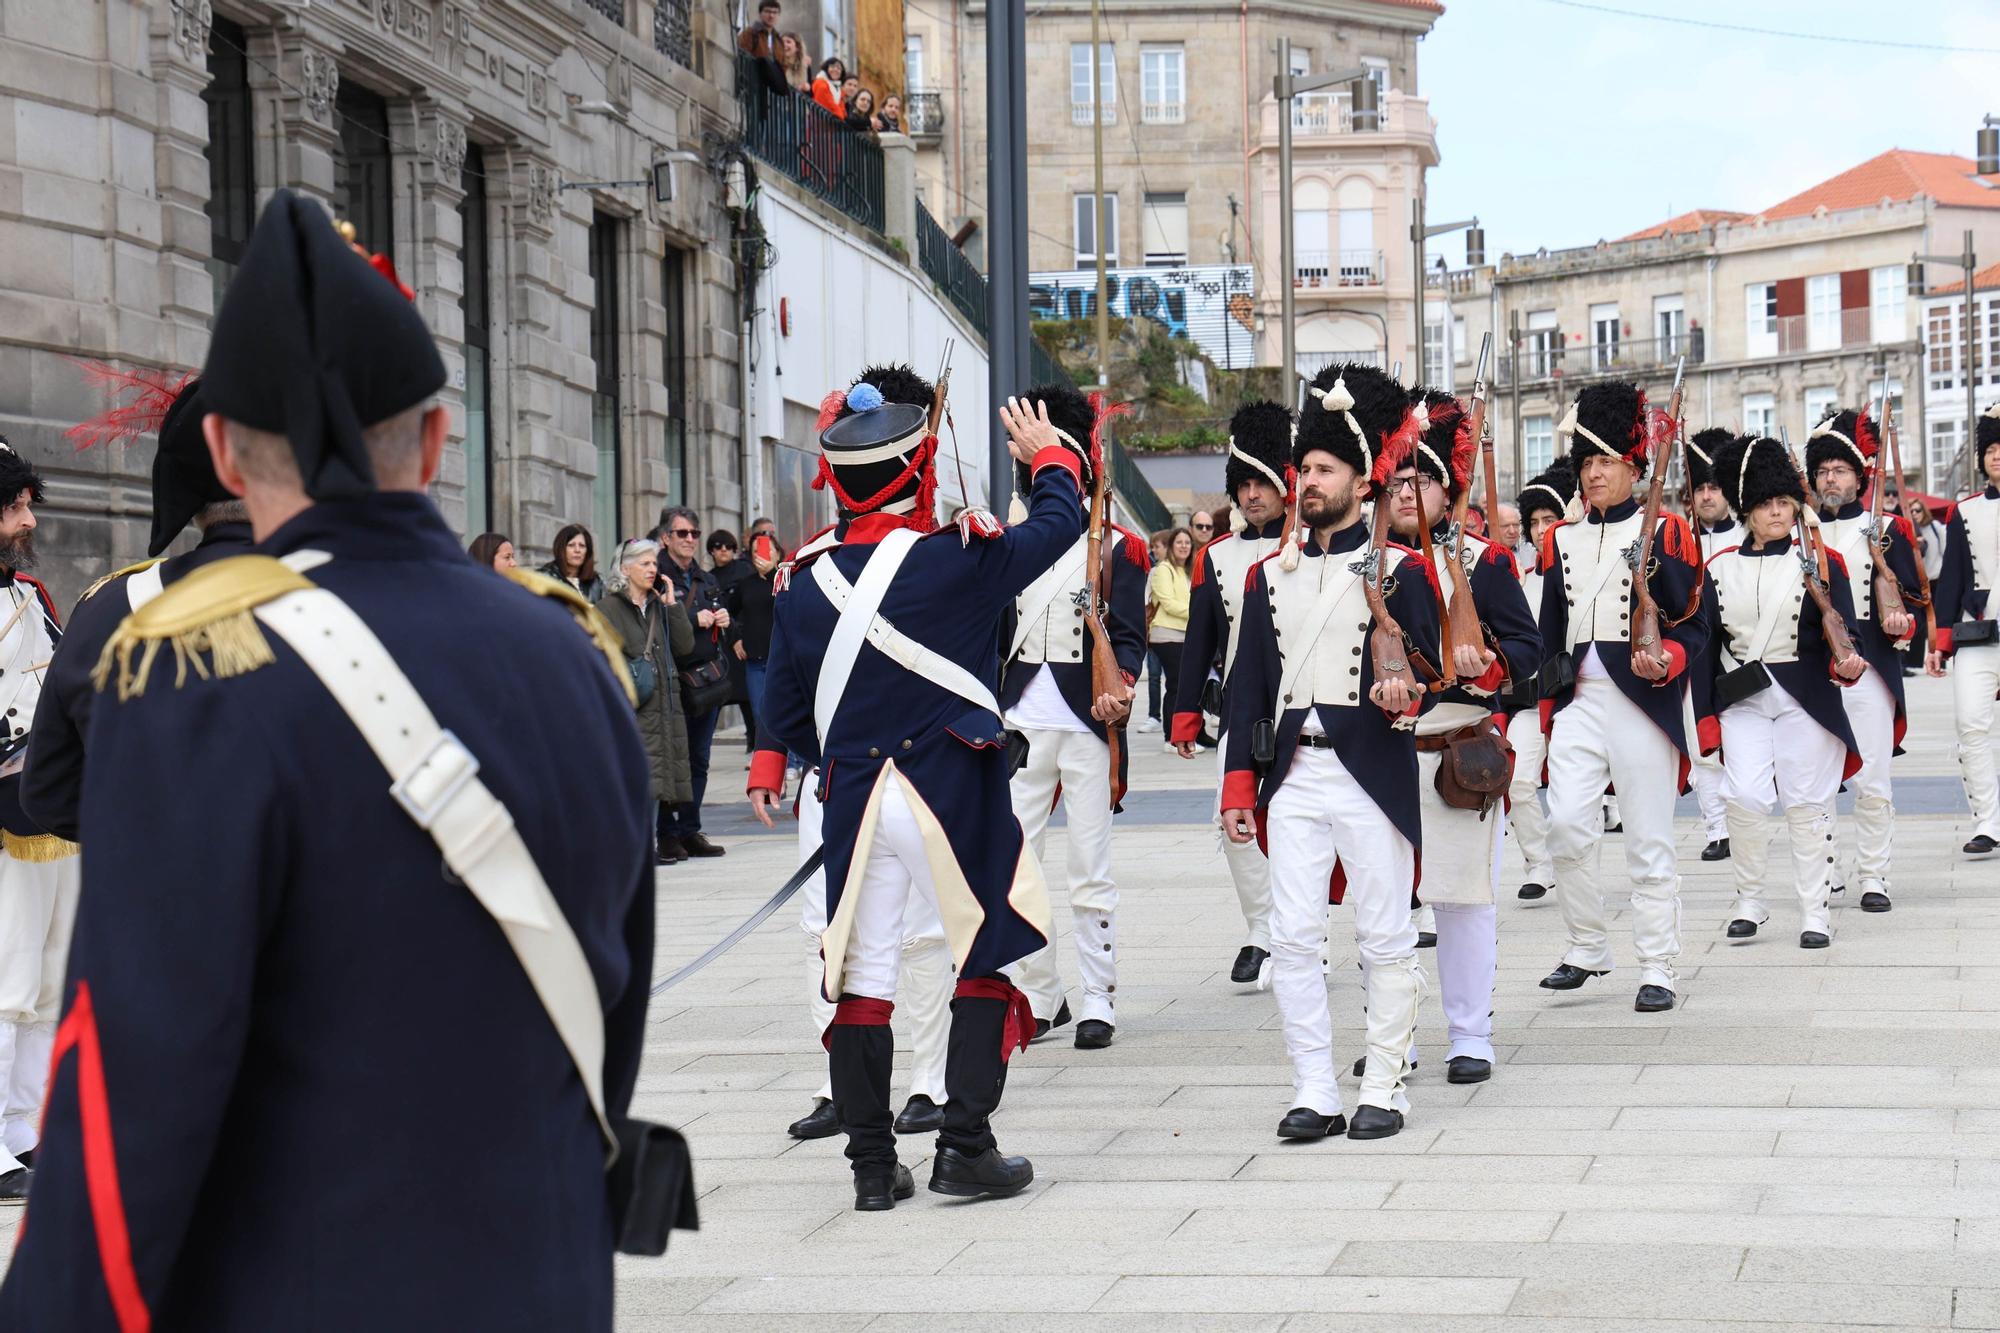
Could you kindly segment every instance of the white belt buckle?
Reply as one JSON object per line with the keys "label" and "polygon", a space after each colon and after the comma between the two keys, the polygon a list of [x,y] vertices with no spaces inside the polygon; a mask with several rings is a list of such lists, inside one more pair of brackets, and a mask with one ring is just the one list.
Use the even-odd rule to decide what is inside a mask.
{"label": "white belt buckle", "polygon": [[429,830],[456,795],[481,771],[479,761],[450,730],[441,730],[419,762],[391,786],[390,794],[422,829]]}

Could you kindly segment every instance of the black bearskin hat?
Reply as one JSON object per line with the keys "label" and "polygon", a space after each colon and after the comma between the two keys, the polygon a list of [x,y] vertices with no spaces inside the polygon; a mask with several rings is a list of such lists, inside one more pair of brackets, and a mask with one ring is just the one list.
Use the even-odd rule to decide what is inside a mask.
{"label": "black bearskin hat", "polygon": [[[1088,491],[1100,462],[1100,446],[1096,432],[1100,422],[1099,409],[1093,395],[1087,394],[1069,383],[1051,382],[1032,387],[1019,397],[1030,405],[1039,402],[1045,404],[1051,424],[1070,439],[1086,459],[1084,483],[1088,500]],[[1025,497],[1032,488],[1031,465],[1016,462],[1016,490]]]}
{"label": "black bearskin hat", "polygon": [[1982,464],[1985,452],[1989,447],[2000,443],[2000,402],[1981,413],[1976,424],[1976,440]]}
{"label": "black bearskin hat", "polygon": [[1473,435],[1470,411],[1451,394],[1419,385],[1409,392],[1413,408],[1420,405],[1423,410],[1419,423],[1421,430],[1411,454],[1417,469],[1439,481],[1454,501],[1470,482],[1478,450],[1478,441]]}
{"label": "black bearskin hat", "polygon": [[1584,387],[1558,428],[1558,436],[1568,436],[1568,455],[1579,476],[1588,457],[1614,455],[1632,463],[1641,477],[1646,475],[1655,430],[1648,414],[1644,392],[1635,384],[1627,381],[1609,381]]}
{"label": "black bearskin hat", "polygon": [[1716,453],[1736,436],[1725,427],[1712,426],[1694,434],[1686,440],[1687,485],[1690,491],[1715,483],[1713,467]]}
{"label": "black bearskin hat", "polygon": [[[1290,412],[1280,404],[1264,400],[1243,402],[1232,416],[1229,427],[1231,453],[1227,458],[1225,468],[1225,490],[1233,505],[1240,487],[1247,481],[1261,481],[1274,485],[1281,494],[1287,494],[1286,473],[1291,461],[1293,420]],[[1259,467],[1236,456],[1245,455],[1264,466]]]}
{"label": "black bearskin hat", "polygon": [[1879,450],[1879,439],[1875,424],[1864,410],[1844,409],[1831,411],[1810,431],[1805,448],[1805,465],[1809,475],[1816,473],[1822,462],[1831,461],[1847,463],[1864,482],[1873,473]]}
{"label": "black bearskin hat", "polygon": [[1407,391],[1386,373],[1374,367],[1350,363],[1334,363],[1322,368],[1310,384],[1294,441],[1292,459],[1295,467],[1312,451],[1326,451],[1367,475],[1378,486],[1393,474],[1403,454],[1413,445],[1416,431]]}
{"label": "black bearskin hat", "polygon": [[41,503],[44,497],[43,480],[33,466],[14,450],[4,436],[0,436],[0,508],[11,504],[24,491],[28,492],[32,503]]}
{"label": "black bearskin hat", "polygon": [[819,421],[822,455],[820,473],[813,483],[815,490],[831,484],[842,512],[851,514],[888,510],[899,513],[905,506],[926,520],[935,483],[934,440],[928,433],[928,417],[934,394],[932,385],[905,365],[868,367],[846,391],[834,391],[822,402]]}
{"label": "black bearskin hat", "polygon": [[1785,446],[1771,438],[1745,436],[1733,440],[1719,449],[1714,458],[1715,479],[1730,507],[1746,519],[1758,505],[1773,498],[1788,497],[1805,505],[1805,492]]}
{"label": "black bearskin hat", "polygon": [[1577,478],[1568,458],[1558,458],[1549,469],[1533,478],[1521,491],[1516,501],[1525,530],[1532,526],[1533,516],[1537,511],[1549,511],[1559,519],[1564,518],[1577,490]]}

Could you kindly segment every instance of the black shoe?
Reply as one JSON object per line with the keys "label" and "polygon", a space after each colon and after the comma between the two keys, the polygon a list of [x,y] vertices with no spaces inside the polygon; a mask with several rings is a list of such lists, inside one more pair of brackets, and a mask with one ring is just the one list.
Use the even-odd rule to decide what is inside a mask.
{"label": "black shoe", "polygon": [[1713,862],[1731,858],[1730,841],[1726,836],[1709,842],[1700,854],[1700,859],[1705,862]]}
{"label": "black shoe", "polygon": [[1978,834],[1964,844],[1962,851],[1967,854],[1976,855],[1983,855],[1991,853],[2000,848],[2000,844],[1987,835]]}
{"label": "black shoe", "polygon": [[1343,1114],[1327,1116],[1304,1107],[1294,1107],[1282,1118],[1276,1132],[1281,1139],[1310,1140],[1342,1135],[1347,1131],[1348,1123]]}
{"label": "black shoe", "polygon": [[1035,1035],[1031,1040],[1039,1040],[1056,1028],[1067,1025],[1073,1019],[1065,998],[1061,1003],[1053,1020],[1036,1019]]}
{"label": "black shoe", "polygon": [[1754,937],[1758,930],[1758,923],[1745,919],[1736,919],[1729,922],[1726,929],[1726,936],[1731,939],[1743,939]]}
{"label": "black shoe", "polygon": [[1588,979],[1609,974],[1607,970],[1589,970],[1564,962],[1538,983],[1542,988],[1557,991],[1580,989]]}
{"label": "black shoe", "polygon": [[893,1131],[899,1135],[936,1133],[942,1126],[944,1118],[943,1110],[928,1095],[918,1094],[911,1097],[894,1123]]}
{"label": "black shoe", "polygon": [[29,1168],[21,1167],[0,1176],[0,1206],[23,1204],[28,1199],[33,1173]]}
{"label": "black shoe", "polygon": [[683,843],[678,838],[667,838],[659,843],[657,851],[657,864],[662,865],[676,864],[689,859],[689,854]]}
{"label": "black shoe", "polygon": [[711,858],[725,855],[726,849],[708,840],[704,834],[697,832],[681,840],[688,855],[700,858]]}
{"label": "black shoe", "polygon": [[1348,1127],[1347,1138],[1358,1140],[1386,1138],[1397,1134],[1404,1127],[1404,1117],[1400,1111],[1367,1105],[1363,1105],[1358,1108]]}
{"label": "black shoe", "polygon": [[1466,1084],[1484,1082],[1490,1078],[1492,1070],[1491,1062],[1485,1059],[1467,1056],[1451,1057],[1447,1063],[1447,1082],[1455,1084]]}
{"label": "black shoe", "polygon": [[1604,830],[1605,834],[1617,833],[1621,833],[1623,829],[1622,820],[1607,825]]}
{"label": "black shoe", "polygon": [[915,1190],[913,1177],[908,1168],[898,1163],[891,1174],[870,1173],[854,1175],[855,1211],[890,1211],[897,1201],[912,1198]]}
{"label": "black shoe", "polygon": [[1254,983],[1258,980],[1262,965],[1269,956],[1267,950],[1246,944],[1239,952],[1232,968],[1230,978],[1232,982],[1247,984]]}
{"label": "black shoe", "polygon": [[1115,1029],[1112,1024],[1099,1020],[1084,1020],[1078,1025],[1073,1045],[1078,1049],[1102,1049],[1111,1046]]}
{"label": "black shoe", "polygon": [[[1353,1076],[1359,1078],[1364,1075],[1367,1057],[1364,1055],[1356,1060],[1352,1067]],[[1419,1060],[1412,1058],[1408,1066],[1408,1072],[1415,1072],[1419,1064]]]}
{"label": "black shoe", "polygon": [[1822,932],[1809,930],[1801,932],[1799,946],[1803,949],[1820,949],[1827,948],[1830,944],[1830,939],[1828,935]]}
{"label": "black shoe", "polygon": [[1659,1012],[1673,1009],[1676,1001],[1675,993],[1664,987],[1652,984],[1647,984],[1640,987],[1635,1002],[1635,1012]]}
{"label": "black shoe", "polygon": [[840,1132],[840,1120],[837,1106],[829,1099],[816,1099],[813,1111],[788,1126],[788,1134],[795,1139],[808,1140],[830,1137]]}
{"label": "black shoe", "polygon": [[1861,896],[1860,908],[1863,912],[1874,913],[1889,912],[1892,908],[1892,903],[1888,895],[1877,891],[1868,891]]}
{"label": "black shoe", "polygon": [[1018,1193],[1033,1181],[1033,1168],[1027,1158],[1002,1156],[996,1148],[989,1148],[977,1156],[970,1156],[959,1150],[940,1145],[935,1155],[929,1189],[933,1192],[959,1197],[1007,1197]]}
{"label": "black shoe", "polygon": [[1435,932],[1419,931],[1416,946],[1419,949],[1436,948],[1437,938]]}
{"label": "black shoe", "polygon": [[1520,888],[1517,895],[1519,899],[1531,901],[1543,898],[1548,892],[1548,886],[1538,883],[1525,883]]}
{"label": "black shoe", "polygon": [[17,1161],[24,1167],[33,1168],[37,1157],[37,1149],[32,1148],[21,1152],[14,1154]]}

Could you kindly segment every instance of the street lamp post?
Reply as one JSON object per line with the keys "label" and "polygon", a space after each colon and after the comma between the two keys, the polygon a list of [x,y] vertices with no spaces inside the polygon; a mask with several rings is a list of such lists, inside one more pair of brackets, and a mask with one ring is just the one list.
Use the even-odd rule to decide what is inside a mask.
{"label": "street lamp post", "polygon": [[[1964,343],[1961,356],[1961,364],[1965,378],[1966,409],[1964,448],[1969,467],[1968,485],[1976,488],[1980,484],[1981,468],[1975,445],[1977,433],[1977,411],[1973,361],[1974,349],[1977,344],[1977,325],[1974,287],[1977,267],[1972,230],[1963,232],[1963,251],[1957,255],[1914,255],[1909,268],[1910,285],[1918,295],[1924,294],[1923,265],[1933,263],[1960,267],[1964,274]],[[1926,474],[1928,472],[1929,446],[1927,438],[1923,444]],[[1886,399],[1887,383],[1885,374],[1884,393]]]}
{"label": "street lamp post", "polygon": [[1476,267],[1484,262],[1484,234],[1477,217],[1462,221],[1426,226],[1424,219],[1424,169],[1419,165],[1417,190],[1412,201],[1412,221],[1410,232],[1413,250],[1414,326],[1413,346],[1416,363],[1416,379],[1421,382],[1424,377],[1423,350],[1426,324],[1425,241],[1429,238],[1463,230],[1467,231],[1467,262],[1469,267]]}
{"label": "street lamp post", "polygon": [[1291,72],[1291,43],[1288,37],[1279,37],[1277,47],[1278,71],[1272,82],[1279,113],[1281,342],[1283,373],[1291,408],[1298,406],[1295,298],[1295,238],[1293,208],[1293,100],[1297,95],[1345,83],[1353,85],[1350,92],[1353,116],[1378,116],[1377,91],[1370,71],[1363,66],[1316,76],[1294,77]]}

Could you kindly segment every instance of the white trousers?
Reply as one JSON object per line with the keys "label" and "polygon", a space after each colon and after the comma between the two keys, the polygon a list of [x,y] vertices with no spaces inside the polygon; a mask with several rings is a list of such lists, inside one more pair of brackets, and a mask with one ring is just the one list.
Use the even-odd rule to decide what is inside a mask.
{"label": "white trousers", "polygon": [[1516,754],[1514,778],[1509,790],[1508,826],[1517,840],[1524,862],[1524,883],[1548,885],[1554,876],[1547,848],[1548,822],[1539,793],[1547,750],[1538,710],[1528,710],[1510,717],[1506,735]]}
{"label": "white trousers", "polygon": [[[1011,805],[1037,862],[1044,854],[1047,827],[1059,789],[1067,820],[1067,876],[1073,920],[1072,945],[1076,952],[1082,992],[1080,1020],[1099,1020],[1115,1026],[1117,890],[1112,878],[1109,744],[1089,732],[1028,730],[1029,758],[1011,782]],[[1063,998],[1055,938],[1046,947],[1015,964],[1014,983],[1027,994],[1036,1019],[1053,1020]]]}
{"label": "white trousers", "polygon": [[1607,678],[1579,679],[1572,701],[1554,715],[1549,744],[1550,851],[1555,870],[1555,890],[1571,943],[1563,961],[1582,968],[1605,972],[1612,967],[1603,892],[1593,872],[1594,852],[1602,831],[1602,802],[1607,785],[1616,785],[1631,891],[1634,942],[1642,983],[1673,989],[1679,942],[1679,881],[1672,838],[1680,753],[1666,735]]}
{"label": "white trousers", "polygon": [[1698,756],[1693,760],[1691,778],[1696,793],[1705,842],[1712,842],[1728,836],[1725,811],[1726,799],[1723,769],[1719,760],[1712,756]]}
{"label": "white trousers", "polygon": [[1435,774],[1443,759],[1442,752],[1418,753],[1421,814],[1425,848],[1418,894],[1434,912],[1438,985],[1450,1042],[1447,1058],[1469,1056],[1492,1061],[1492,1008],[1497,961],[1497,896],[1507,817],[1499,803],[1484,815],[1446,805],[1435,789]]}
{"label": "white trousers", "polygon": [[1238,844],[1221,834],[1221,778],[1226,771],[1227,737],[1223,734],[1216,748],[1218,764],[1218,785],[1215,817],[1221,849],[1235,888],[1246,927],[1245,944],[1269,952],[1270,946],[1271,887],[1268,861],[1263,851],[1253,842]]}
{"label": "white trousers", "polygon": [[80,884],[80,858],[73,856],[52,862],[27,862],[0,852],[0,1175],[20,1165],[13,1155],[36,1146],[56,1023],[61,1014],[68,951]]}
{"label": "white trousers", "polygon": [[[1337,859],[1346,874],[1345,905],[1353,909],[1357,947],[1370,983],[1369,1057],[1359,1097],[1362,1104],[1392,1107],[1401,1099],[1401,1065],[1414,1023],[1414,1003],[1401,1033],[1387,1032],[1377,1042],[1377,1022],[1400,1021],[1398,1005],[1374,1003],[1378,977],[1416,993],[1416,931],[1409,909],[1415,870],[1415,851],[1331,750],[1299,748],[1269,806],[1267,826],[1272,888],[1271,924],[1273,984],[1295,1077],[1293,1103],[1327,1116],[1343,1110],[1336,1081],[1326,977],[1321,961],[1327,945],[1327,889]],[[1378,1045],[1394,1053],[1393,1061],[1376,1059]]]}
{"label": "white trousers", "polygon": [[[1854,799],[1855,854],[1851,863],[1861,891],[1888,893],[1893,844],[1893,818],[1891,768],[1894,746],[1895,702],[1891,687],[1872,666],[1851,686],[1841,691],[1842,701],[1863,765],[1847,782]],[[1850,876],[1840,875],[1835,883],[1851,883]]]}
{"label": "white trousers", "polygon": [[[1843,744],[1812,719],[1780,685],[1775,684],[1724,710],[1720,717],[1736,896],[1731,919],[1767,921],[1768,818],[1782,811],[1790,832],[1794,886],[1801,905],[1802,929],[1829,933],[1828,901],[1835,867],[1834,803],[1846,754]],[[1739,839],[1744,843],[1740,860],[1736,850]]]}
{"label": "white trousers", "polygon": [[[912,1049],[909,1096],[925,1095],[941,1106],[946,1100],[944,1076],[950,1021],[950,1003],[955,983],[951,954],[933,897],[927,897],[912,874],[904,901],[900,964],[909,984],[901,989]],[[823,871],[801,888],[802,928],[808,940],[807,960],[809,1009],[816,1041],[833,1022],[835,1003],[822,996],[824,973],[820,941],[828,923]],[[801,790],[798,809],[800,862],[820,845],[822,813],[810,779]],[[814,1095],[831,1100],[830,1077]],[[907,818],[908,806],[898,796],[898,808]],[[857,991],[891,1000],[893,996]]]}
{"label": "white trousers", "polygon": [[2000,644],[1983,644],[1956,650],[1950,666],[1957,731],[1957,750],[1962,779],[1973,819],[1973,833],[2000,840],[2000,789],[1996,789],[1996,774],[1991,745],[1996,691],[2000,691]]}

